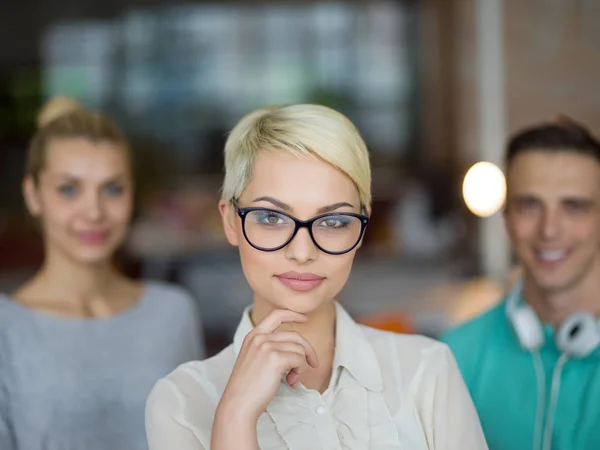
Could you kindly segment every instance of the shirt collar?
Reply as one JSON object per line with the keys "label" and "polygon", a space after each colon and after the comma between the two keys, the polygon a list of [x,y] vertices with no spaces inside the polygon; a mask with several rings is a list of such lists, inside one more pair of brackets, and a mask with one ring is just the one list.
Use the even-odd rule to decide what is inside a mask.
{"label": "shirt collar", "polygon": [[[376,356],[369,342],[364,335],[361,328],[338,302],[335,302],[336,314],[336,347],[332,373],[332,377],[336,377],[339,367],[347,370],[361,385],[370,390],[379,392],[384,388],[380,366]],[[245,337],[254,328],[250,318],[251,305],[244,310],[243,315],[234,335],[233,348],[237,358]]]}

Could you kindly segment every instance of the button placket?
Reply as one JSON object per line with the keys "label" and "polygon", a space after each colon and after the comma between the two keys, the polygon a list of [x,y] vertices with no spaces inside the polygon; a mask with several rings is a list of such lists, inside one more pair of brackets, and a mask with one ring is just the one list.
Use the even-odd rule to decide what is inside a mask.
{"label": "button placket", "polygon": [[341,445],[337,434],[335,421],[328,406],[328,397],[315,392],[311,399],[311,405],[315,415],[315,426],[317,431],[323,440],[324,445],[323,446],[324,449],[341,450]]}

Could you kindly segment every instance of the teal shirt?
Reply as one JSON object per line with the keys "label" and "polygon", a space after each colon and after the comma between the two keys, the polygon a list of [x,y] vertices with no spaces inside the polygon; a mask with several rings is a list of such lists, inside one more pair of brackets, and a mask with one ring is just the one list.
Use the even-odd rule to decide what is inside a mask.
{"label": "teal shirt", "polygon": [[[443,339],[452,349],[477,409],[490,450],[529,450],[533,448],[538,398],[536,373],[532,354],[521,348],[506,314],[505,301],[471,321],[464,324],[446,334]],[[600,450],[600,348],[589,356],[583,359],[569,359],[563,367],[554,419],[551,450]],[[552,326],[545,326],[546,339],[544,347],[540,351],[545,373],[546,398],[543,424],[545,424],[550,394],[553,371],[560,355],[555,345]]]}

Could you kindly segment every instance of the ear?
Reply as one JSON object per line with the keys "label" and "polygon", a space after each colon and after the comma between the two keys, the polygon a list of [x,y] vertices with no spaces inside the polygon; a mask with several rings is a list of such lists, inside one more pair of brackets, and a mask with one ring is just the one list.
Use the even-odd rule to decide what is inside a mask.
{"label": "ear", "polygon": [[239,245],[239,241],[237,232],[236,227],[236,216],[235,211],[231,203],[221,199],[219,202],[219,211],[221,215],[224,229],[225,236],[230,244],[237,247]]}
{"label": "ear", "polygon": [[22,188],[25,201],[28,210],[30,214],[34,217],[39,217],[42,211],[42,207],[36,182],[32,176],[30,174],[23,179]]}

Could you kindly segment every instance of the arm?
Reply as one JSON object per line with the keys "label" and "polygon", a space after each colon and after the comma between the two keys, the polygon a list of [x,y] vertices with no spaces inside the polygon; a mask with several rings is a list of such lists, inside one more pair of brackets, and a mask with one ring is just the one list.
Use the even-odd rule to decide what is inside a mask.
{"label": "arm", "polygon": [[234,367],[216,411],[212,432],[211,450],[259,450],[257,431],[257,421],[275,395],[283,376],[291,387],[295,388],[300,382],[300,376],[309,367],[318,368],[318,359],[313,347],[298,332],[274,332],[283,322],[307,322],[307,317],[288,310],[273,310],[246,336],[236,360]]}
{"label": "arm", "polygon": [[169,377],[158,382],[149,396],[146,408],[146,428],[150,450],[169,450],[173,448],[180,450],[259,450],[256,426],[259,417],[274,396],[284,375],[289,386],[296,387],[300,380],[300,376],[309,366],[318,367],[317,355],[311,345],[295,331],[273,333],[283,322],[305,322],[308,318],[295,312],[284,310],[273,310],[246,337],[220,400],[217,392],[208,377],[202,375],[202,363],[195,367],[184,365],[175,370]]}
{"label": "arm", "polygon": [[190,323],[190,332],[192,351],[193,355],[192,359],[197,360],[202,360],[206,358],[206,346],[203,321],[202,312],[198,300],[193,295],[186,291],[184,291],[184,296],[189,306],[190,311],[189,315]]}
{"label": "arm", "polygon": [[[2,373],[0,371],[0,449],[5,450],[12,450],[16,449],[16,445],[14,441],[14,434],[11,427],[9,413],[8,396],[8,392],[3,379]],[[0,364],[2,364],[1,360]]]}
{"label": "arm", "polygon": [[477,360],[475,357],[477,353],[469,339],[472,338],[472,334],[467,334],[458,329],[454,329],[444,335],[441,340],[443,343],[447,344],[450,349],[459,368],[464,381],[469,389],[472,389],[473,381],[477,372]]}
{"label": "arm", "polygon": [[[5,413],[5,405],[0,403],[0,449],[5,450],[12,450],[16,447],[14,447],[13,435],[11,431],[9,421],[7,416]],[[4,398],[0,398],[0,402],[4,402]]]}
{"label": "arm", "polygon": [[447,345],[442,344],[435,357],[439,359],[439,369],[436,374],[434,386],[432,419],[434,448],[438,450],[461,450],[465,449],[476,450],[487,450],[488,448],[475,407],[460,372],[455,359]]}
{"label": "arm", "polygon": [[[222,402],[217,409],[212,431],[212,435],[211,450],[227,450],[231,449],[242,450],[260,450],[258,443],[256,425],[256,421],[251,418],[246,418],[237,411],[229,407],[227,403]],[[230,431],[235,429],[235,434]]]}

